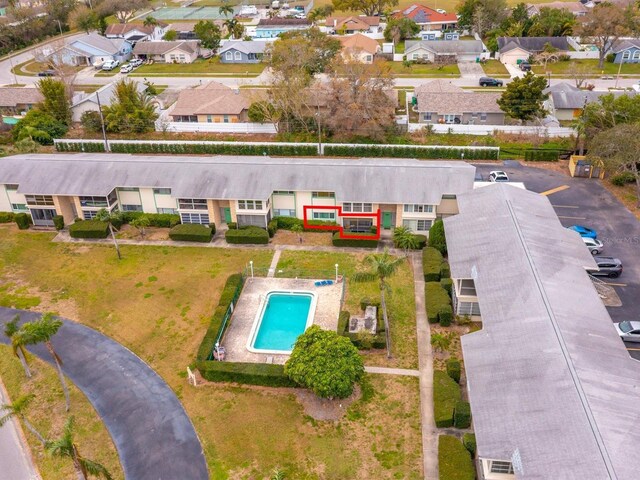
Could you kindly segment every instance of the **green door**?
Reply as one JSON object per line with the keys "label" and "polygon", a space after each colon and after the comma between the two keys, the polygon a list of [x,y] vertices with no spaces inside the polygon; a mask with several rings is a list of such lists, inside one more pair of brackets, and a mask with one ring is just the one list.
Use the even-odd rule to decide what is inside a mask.
{"label": "green door", "polygon": [[392,222],[392,212],[383,212],[383,228],[387,230],[391,228]]}
{"label": "green door", "polygon": [[225,207],[224,210],[224,217],[225,223],[229,223],[232,221],[231,212],[229,207]]}

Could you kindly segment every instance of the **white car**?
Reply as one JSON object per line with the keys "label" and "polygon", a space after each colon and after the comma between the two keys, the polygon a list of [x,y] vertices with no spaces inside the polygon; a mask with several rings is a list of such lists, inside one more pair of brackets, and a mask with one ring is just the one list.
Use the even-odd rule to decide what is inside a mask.
{"label": "white car", "polygon": [[489,181],[492,182],[509,182],[509,178],[506,172],[502,171],[491,171],[489,175]]}
{"label": "white car", "polygon": [[108,61],[104,62],[101,68],[104,71],[110,71],[114,69],[118,66],[119,66],[119,61],[117,60],[106,60]]}
{"label": "white car", "polygon": [[444,15],[445,14],[447,13],[446,10],[442,9],[436,9],[437,12]]}
{"label": "white car", "polygon": [[123,65],[120,69],[120,73],[127,74],[125,73],[129,73],[134,70],[132,69],[134,68],[132,64],[129,64],[131,63]]}
{"label": "white car", "polygon": [[134,66],[132,67],[135,68],[136,68],[142,65],[143,64],[143,60],[139,59],[134,59],[130,61],[130,65]]}
{"label": "white car", "polygon": [[640,92],[640,83],[636,84],[634,84],[630,87],[636,92]]}
{"label": "white car", "polygon": [[587,247],[590,251],[592,255],[596,255],[601,254],[604,248],[603,243],[599,240],[593,238],[587,237],[581,237]]}
{"label": "white car", "polygon": [[618,333],[623,341],[632,342],[640,342],[640,322],[636,321],[624,321],[619,323],[615,323],[614,325]]}

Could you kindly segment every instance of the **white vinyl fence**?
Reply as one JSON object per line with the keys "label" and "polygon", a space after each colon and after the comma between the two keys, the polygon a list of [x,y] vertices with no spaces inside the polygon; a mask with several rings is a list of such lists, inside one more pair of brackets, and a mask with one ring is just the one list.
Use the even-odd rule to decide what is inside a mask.
{"label": "white vinyl fence", "polygon": [[275,134],[277,132],[273,124],[265,123],[266,124],[254,123],[223,123],[177,122],[158,122],[156,126],[156,131],[179,132],[199,132],[208,133],[212,132],[227,133],[262,133]]}
{"label": "white vinyl fence", "polygon": [[[519,126],[515,125],[470,125],[448,124],[432,124],[434,133],[446,133],[480,135],[489,135],[496,131],[508,133],[517,133],[533,134],[560,137],[569,137],[575,133],[574,129],[566,127]],[[410,123],[408,127],[409,132],[418,131],[427,126],[426,124],[416,123]]]}

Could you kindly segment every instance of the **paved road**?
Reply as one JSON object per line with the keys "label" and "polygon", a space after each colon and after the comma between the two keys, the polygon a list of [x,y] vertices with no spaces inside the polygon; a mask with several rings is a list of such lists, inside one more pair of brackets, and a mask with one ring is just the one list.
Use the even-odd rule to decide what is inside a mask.
{"label": "paved road", "polygon": [[[53,345],[64,362],[63,371],[86,395],[104,422],[112,437],[120,457],[126,480],[207,480],[209,476],[201,445],[189,418],[172,390],[152,369],[125,347],[94,330],[69,320],[65,320],[63,325],[53,340]],[[0,329],[19,312],[23,320],[31,320],[37,317],[37,313],[4,308],[0,308]],[[44,346],[34,346],[30,351],[48,362],[52,360]],[[0,341],[7,344],[7,338],[3,335]]]}
{"label": "paved road", "polygon": [[[622,302],[622,307],[609,307],[608,310],[614,322],[625,320],[640,320],[640,258],[638,254],[640,246],[640,222],[597,180],[574,178],[555,172],[538,168],[521,166],[518,162],[509,162],[509,166],[499,167],[508,173],[510,180],[524,183],[527,189],[537,192],[543,192],[559,187],[570,187],[549,195],[549,199],[554,206],[562,224],[568,226],[578,224],[595,228],[605,247],[604,255],[620,258],[624,266],[624,273],[617,279],[600,278],[608,283],[616,284],[615,289]],[[476,165],[477,170],[485,179],[490,170],[496,170],[496,165]],[[640,360],[640,350],[630,350],[630,354],[635,358]],[[640,348],[640,344],[628,344],[627,348]]]}

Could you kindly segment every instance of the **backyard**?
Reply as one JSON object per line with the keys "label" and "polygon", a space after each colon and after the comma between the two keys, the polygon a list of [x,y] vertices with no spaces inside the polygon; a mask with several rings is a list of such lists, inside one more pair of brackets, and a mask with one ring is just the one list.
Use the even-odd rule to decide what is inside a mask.
{"label": "backyard", "polygon": [[[122,246],[123,260],[118,262],[112,246],[52,243],[53,233],[20,232],[13,226],[0,226],[0,281],[7,287],[0,292],[0,305],[56,312],[97,329],[122,343],[151,365],[178,395],[190,417],[202,442],[212,479],[263,478],[278,466],[286,470],[288,478],[315,479],[421,478],[421,446],[418,383],[414,377],[367,376],[361,399],[351,405],[342,419],[334,422],[318,422],[307,414],[296,397],[302,394],[300,390],[209,384],[196,388],[188,387],[185,379],[187,366],[192,362],[226,278],[243,269],[250,259],[257,269],[267,269],[273,253],[267,250]],[[409,268],[405,264],[390,281],[393,292],[389,299],[396,355],[392,365],[416,367],[415,322]],[[281,258],[281,267],[303,269],[324,269],[337,263],[347,275],[355,269],[361,255],[284,252]],[[351,310],[363,295],[378,295],[376,282],[354,284],[349,281],[347,303]],[[364,359],[367,364],[387,364],[383,354],[373,354]]]}
{"label": "backyard", "polygon": [[221,63],[218,57],[209,59],[198,59],[190,64],[156,63],[149,65],[143,65],[134,71],[130,76],[166,75],[168,74],[172,75],[199,76],[203,74],[222,75],[235,75],[258,76],[265,68],[265,63],[251,64],[227,64]]}

